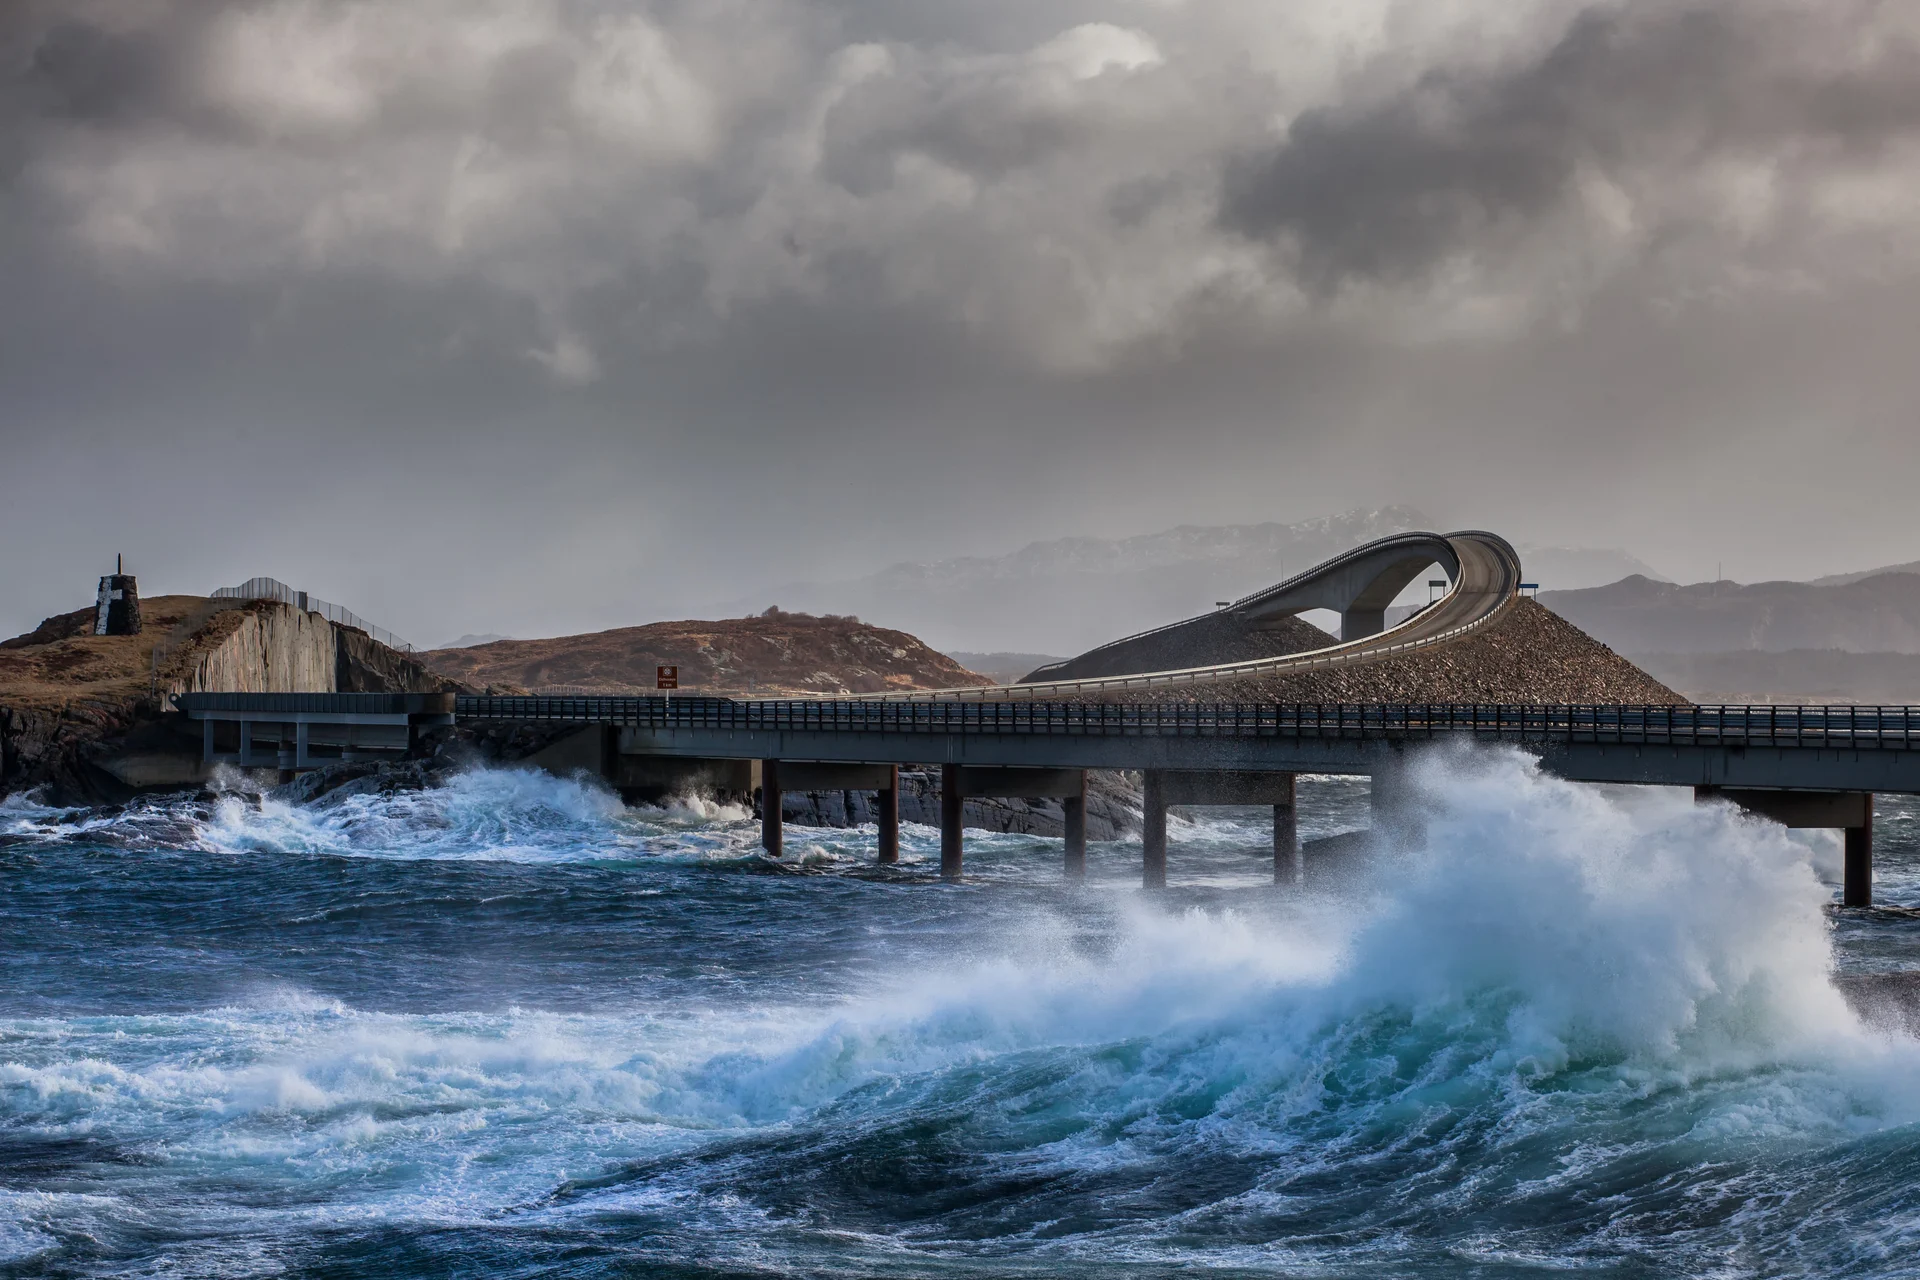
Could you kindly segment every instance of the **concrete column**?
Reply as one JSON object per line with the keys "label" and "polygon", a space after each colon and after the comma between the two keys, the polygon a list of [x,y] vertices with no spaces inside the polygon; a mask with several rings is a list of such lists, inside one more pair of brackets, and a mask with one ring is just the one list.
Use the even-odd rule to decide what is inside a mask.
{"label": "concrete column", "polygon": [[296,745],[295,768],[310,768],[310,725],[303,721],[296,724]]}
{"label": "concrete column", "polygon": [[762,777],[761,804],[762,846],[772,857],[781,858],[783,851],[782,795],[779,776],[779,760],[764,760],[761,767]]}
{"label": "concrete column", "polygon": [[203,763],[212,763],[215,755],[215,732],[216,722],[211,719],[202,720],[202,731]]}
{"label": "concrete column", "polygon": [[1872,905],[1873,897],[1872,810],[1872,795],[1866,797],[1865,821],[1863,825],[1844,828],[1844,871],[1842,905],[1849,907],[1867,907]]}
{"label": "concrete column", "polygon": [[1063,801],[1064,835],[1064,869],[1066,878],[1072,881],[1084,881],[1086,873],[1087,815],[1086,772],[1080,771],[1080,793],[1065,797]]}
{"label": "concrete column", "polygon": [[238,751],[240,768],[250,768],[255,763],[252,756],[252,732],[253,722],[244,719],[239,722],[239,746]]}
{"label": "concrete column", "polygon": [[278,726],[277,749],[276,757],[279,783],[284,784],[291,782],[295,776],[295,749],[289,745],[288,736],[289,725],[283,722]]}
{"label": "concrete column", "polygon": [[899,859],[899,768],[895,765],[887,767],[890,785],[877,791],[875,806],[878,831],[878,863],[885,865],[896,864]]}
{"label": "concrete column", "polygon": [[1296,885],[1304,882],[1304,859],[1297,832],[1296,807],[1289,805],[1274,805],[1274,883]]}
{"label": "concrete column", "polygon": [[1145,770],[1143,826],[1143,889],[1162,889],[1166,887],[1167,865],[1167,810],[1165,780],[1161,770]]}
{"label": "concrete column", "polygon": [[943,881],[956,882],[961,879],[963,862],[962,823],[963,798],[960,781],[960,765],[948,763],[942,766],[941,797],[941,873]]}
{"label": "concrete column", "polygon": [[1424,821],[1418,809],[1418,797],[1409,783],[1406,768],[1398,763],[1383,766],[1370,777],[1370,798],[1374,830],[1407,849],[1424,845],[1426,834]]}

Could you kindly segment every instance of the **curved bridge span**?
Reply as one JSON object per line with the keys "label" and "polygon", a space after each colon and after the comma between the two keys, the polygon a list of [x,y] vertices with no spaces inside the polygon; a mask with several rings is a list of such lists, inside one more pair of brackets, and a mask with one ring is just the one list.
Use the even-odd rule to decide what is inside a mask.
{"label": "curved bridge span", "polygon": [[[879,699],[901,701],[1035,701],[1085,693],[1151,689],[1275,675],[1372,660],[1459,640],[1495,619],[1517,598],[1522,573],[1518,554],[1502,537],[1482,530],[1447,533],[1412,532],[1390,536],[1354,549],[1284,581],[1234,601],[1223,610],[1126,637],[1062,663],[1041,668],[1019,684],[877,695]],[[1331,609],[1342,614],[1342,639],[1336,644],[1266,658],[1165,669],[1142,668],[1134,658],[1178,648],[1184,635],[1199,636],[1227,616],[1244,628],[1275,624],[1312,609]],[[1384,627],[1385,609],[1424,569],[1438,562],[1451,582],[1444,597],[1391,629]]]}

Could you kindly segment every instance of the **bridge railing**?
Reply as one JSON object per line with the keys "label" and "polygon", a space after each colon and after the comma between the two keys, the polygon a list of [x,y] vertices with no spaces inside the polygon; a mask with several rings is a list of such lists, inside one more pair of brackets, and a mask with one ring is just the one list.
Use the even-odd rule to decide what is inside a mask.
{"label": "bridge railing", "polygon": [[1920,744],[1920,706],[1689,706],[1635,705],[1162,703],[1128,704],[1021,702],[904,702],[884,700],[732,700],[723,698],[462,696],[455,701],[458,718],[522,721],[561,720],[647,728],[895,734],[1272,737],[1419,740],[1448,736],[1533,744],[1567,743],[1675,746],[1744,746],[1911,749]]}

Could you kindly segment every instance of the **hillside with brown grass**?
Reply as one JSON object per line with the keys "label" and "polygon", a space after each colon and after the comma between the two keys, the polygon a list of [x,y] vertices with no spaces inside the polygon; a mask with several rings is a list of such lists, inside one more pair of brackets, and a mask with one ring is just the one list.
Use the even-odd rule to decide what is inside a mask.
{"label": "hillside with brown grass", "polygon": [[957,687],[992,683],[904,632],[877,627],[849,617],[770,612],[748,618],[662,622],[589,634],[534,640],[510,640],[416,655],[434,672],[469,684],[504,689],[512,685],[529,691],[653,695],[657,666],[677,666],[681,690],[688,693],[759,696],[858,694]]}
{"label": "hillside with brown grass", "polygon": [[145,629],[133,636],[97,636],[92,633],[96,609],[89,607],[47,618],[34,631],[0,642],[0,698],[13,705],[61,704],[76,698],[130,696],[147,693],[154,679],[154,649],[162,645],[161,676],[186,668],[203,651],[218,644],[238,621],[237,611],[220,613],[194,629],[191,639],[171,636],[176,627],[191,616],[197,619],[209,603],[203,596],[171,595],[146,598],[141,603]]}

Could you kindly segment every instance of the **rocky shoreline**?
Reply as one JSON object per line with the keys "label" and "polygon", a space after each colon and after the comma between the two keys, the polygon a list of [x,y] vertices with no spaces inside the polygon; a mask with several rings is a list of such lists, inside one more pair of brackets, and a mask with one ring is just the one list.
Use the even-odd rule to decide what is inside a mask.
{"label": "rocky shoreline", "polygon": [[[442,785],[457,773],[476,768],[513,768],[573,727],[559,730],[534,725],[492,726],[488,732],[445,731],[425,744],[429,753],[420,759],[327,765],[273,788],[269,794],[290,803],[307,804],[328,797],[416,790]],[[979,798],[963,802],[962,822],[967,829],[1055,838],[1064,835],[1064,813],[1059,799]],[[1139,776],[1117,771],[1088,771],[1088,839],[1110,841],[1141,830],[1142,794]],[[782,820],[798,826],[846,829],[876,823],[873,792],[832,790],[782,793]],[[900,819],[935,827],[940,821],[939,774],[935,770],[901,770]]]}
{"label": "rocky shoreline", "polygon": [[[1060,799],[968,798],[962,804],[962,825],[969,829],[1047,837],[1064,836],[1064,813]],[[1143,801],[1138,775],[1098,770],[1088,772],[1087,836],[1096,841],[1116,839],[1141,830]],[[781,806],[783,821],[803,826],[849,828],[875,823],[873,793],[854,791],[783,792]],[[937,771],[901,770],[900,816],[903,821],[938,827],[941,806]]]}

